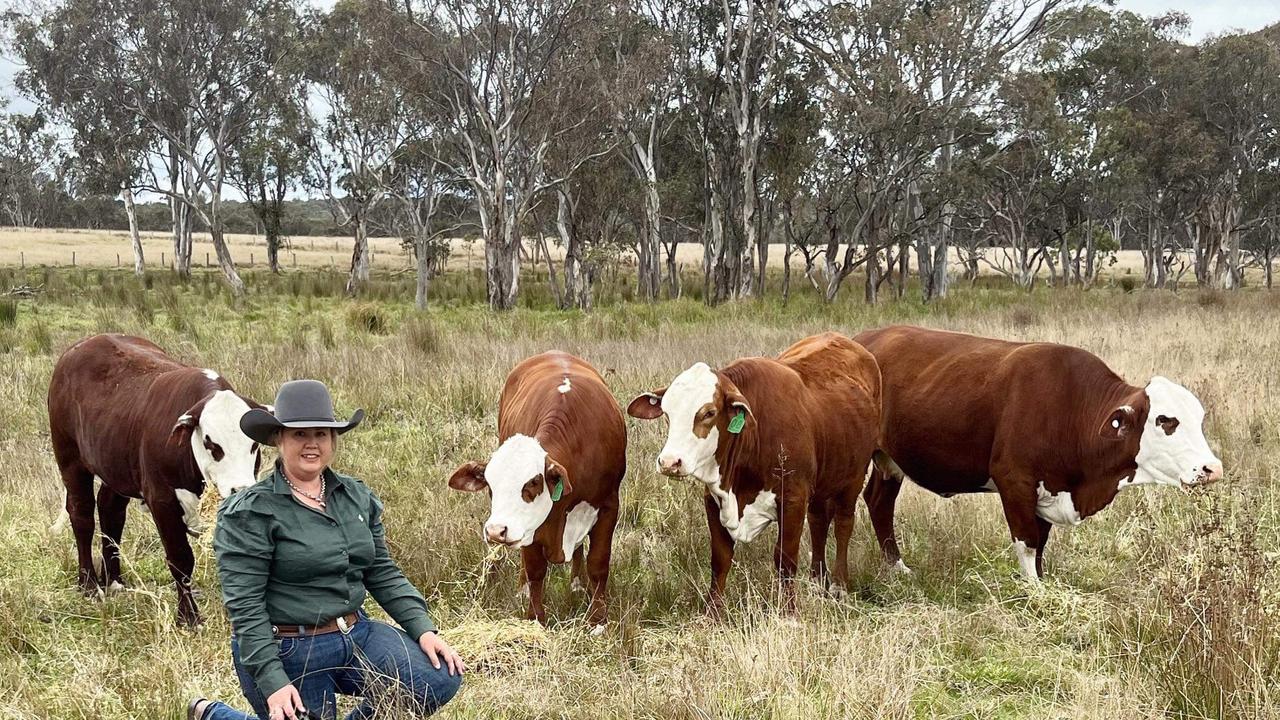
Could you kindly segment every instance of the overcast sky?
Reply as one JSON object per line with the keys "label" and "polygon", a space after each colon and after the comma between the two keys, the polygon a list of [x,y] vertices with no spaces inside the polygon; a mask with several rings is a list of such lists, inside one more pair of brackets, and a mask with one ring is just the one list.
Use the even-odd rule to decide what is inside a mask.
{"label": "overcast sky", "polygon": [[[1116,6],[1145,15],[1156,15],[1175,10],[1188,14],[1191,19],[1191,39],[1197,41],[1207,36],[1234,30],[1254,31],[1280,20],[1280,0],[1116,0]],[[13,86],[13,75],[16,69],[12,60],[0,56],[0,97],[11,99],[10,110],[29,111],[33,108],[27,101],[18,97]],[[9,4],[4,0],[0,0],[0,6]]]}

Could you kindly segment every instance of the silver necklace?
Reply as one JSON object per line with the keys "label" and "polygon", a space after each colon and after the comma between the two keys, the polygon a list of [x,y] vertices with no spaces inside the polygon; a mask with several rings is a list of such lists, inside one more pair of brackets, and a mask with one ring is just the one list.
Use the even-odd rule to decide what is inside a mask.
{"label": "silver necklace", "polygon": [[321,488],[318,496],[308,492],[295,485],[286,475],[286,481],[292,491],[318,503],[321,509],[326,509],[326,503],[324,498],[326,493],[326,481],[323,475],[321,475]]}

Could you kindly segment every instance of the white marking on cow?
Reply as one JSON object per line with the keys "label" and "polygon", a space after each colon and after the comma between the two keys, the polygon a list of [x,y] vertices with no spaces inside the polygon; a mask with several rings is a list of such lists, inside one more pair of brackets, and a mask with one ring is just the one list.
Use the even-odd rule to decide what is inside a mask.
{"label": "white marking on cow", "polygon": [[777,520],[778,514],[776,496],[773,492],[762,490],[752,503],[743,508],[742,516],[734,529],[730,529],[730,533],[736,542],[749,542],[756,538],[765,527]]}
{"label": "white marking on cow", "polygon": [[1023,574],[1030,583],[1038,585],[1040,581],[1036,568],[1036,549],[1029,547],[1023,540],[1017,540],[1014,544],[1014,552]]}
{"label": "white marking on cow", "polygon": [[178,488],[173,490],[182,510],[182,519],[191,534],[198,534],[204,529],[200,514],[201,504],[201,496],[184,489]]}
{"label": "white marking on cow", "polygon": [[718,477],[719,472],[715,457],[719,436],[718,427],[712,427],[705,438],[699,438],[693,431],[697,414],[708,404],[714,400],[718,381],[716,374],[705,363],[699,362],[690,367],[675,378],[662,397],[661,406],[669,421],[667,440],[658,457],[659,469],[663,466],[670,467],[678,461],[683,472],[708,482],[707,478],[714,473]]}
{"label": "white marking on cow", "polygon": [[505,527],[508,538],[516,539],[515,547],[526,547],[533,542],[535,532],[547,518],[553,506],[549,489],[544,481],[542,490],[532,502],[526,502],[522,496],[523,486],[535,477],[545,472],[547,453],[536,439],[519,433],[508,438],[492,456],[485,469],[485,479],[491,491],[491,513],[484,527]]}
{"label": "white marking on cow", "polygon": [[567,394],[571,389],[571,382],[569,377],[565,376],[561,385],[557,389],[560,394]]}
{"label": "white marking on cow", "polygon": [[517,593],[517,598],[521,598],[528,599],[530,596],[530,584],[526,581],[520,588]]}
{"label": "white marking on cow", "polygon": [[1076,526],[1084,520],[1074,505],[1073,498],[1070,491],[1065,490],[1058,493],[1052,493],[1047,490],[1043,482],[1037,484],[1037,515],[1043,519],[1055,525],[1066,526]]}
{"label": "white marking on cow", "polygon": [[[1138,466],[1132,484],[1154,483],[1177,486],[1197,484],[1204,479],[1204,468],[1221,468],[1222,464],[1209,447],[1203,433],[1204,408],[1196,397],[1186,388],[1163,377],[1155,376],[1147,386],[1145,391],[1150,401],[1148,416],[1142,431],[1138,452],[1135,459]],[[1156,422],[1160,416],[1178,419],[1178,425],[1170,435]]]}
{"label": "white marking on cow", "polygon": [[108,585],[107,592],[119,592],[125,590],[125,586],[118,581],[114,580]]}
{"label": "white marking on cow", "polygon": [[220,375],[215,371],[211,369],[205,369],[201,372],[210,380],[215,381],[219,379]]}
{"label": "white marking on cow", "polygon": [[898,559],[894,564],[888,566],[887,568],[890,573],[894,575],[908,576],[913,574],[913,571],[904,563],[902,559]]}
{"label": "white marking on cow", "polygon": [[[236,491],[251,486],[256,482],[255,467],[257,458],[256,443],[240,430],[239,420],[249,409],[247,403],[232,390],[218,390],[208,399],[201,413],[199,423],[191,432],[191,447],[199,469],[206,481],[215,486],[220,496],[225,498]],[[216,461],[204,444],[206,438],[223,449],[223,457]],[[180,420],[191,418],[185,415]]]}
{"label": "white marking on cow", "polygon": [[563,549],[565,558],[570,559],[575,549],[580,545],[594,525],[598,515],[598,510],[586,502],[578,502],[566,515],[562,538]]}

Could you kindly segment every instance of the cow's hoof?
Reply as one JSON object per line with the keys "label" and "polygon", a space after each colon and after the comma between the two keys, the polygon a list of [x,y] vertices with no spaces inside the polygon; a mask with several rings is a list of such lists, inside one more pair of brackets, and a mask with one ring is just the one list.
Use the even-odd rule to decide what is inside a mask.
{"label": "cow's hoof", "polygon": [[598,624],[591,628],[590,633],[591,636],[595,636],[597,637],[603,635],[606,629],[606,625],[602,623]]}
{"label": "cow's hoof", "polygon": [[826,590],[831,598],[838,601],[842,601],[846,599],[849,594],[846,588],[838,585],[833,585]]}
{"label": "cow's hoof", "polygon": [[579,575],[572,578],[570,585],[570,590],[573,592],[586,592],[586,587]]}
{"label": "cow's hoof", "polygon": [[106,591],[108,594],[112,594],[122,592],[126,589],[125,585],[119,580],[112,580],[107,586]]}
{"label": "cow's hoof", "polygon": [[524,598],[526,599],[530,597],[530,588],[528,583],[526,581],[520,588],[517,593],[517,598]]}

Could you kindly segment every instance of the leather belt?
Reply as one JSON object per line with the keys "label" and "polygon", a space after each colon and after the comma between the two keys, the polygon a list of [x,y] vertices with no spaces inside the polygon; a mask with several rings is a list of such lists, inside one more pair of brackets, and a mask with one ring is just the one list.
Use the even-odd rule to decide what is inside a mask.
{"label": "leather belt", "polygon": [[351,629],[359,620],[358,613],[353,612],[319,625],[272,625],[272,632],[277,637],[303,637],[326,634],[336,632],[349,633]]}

